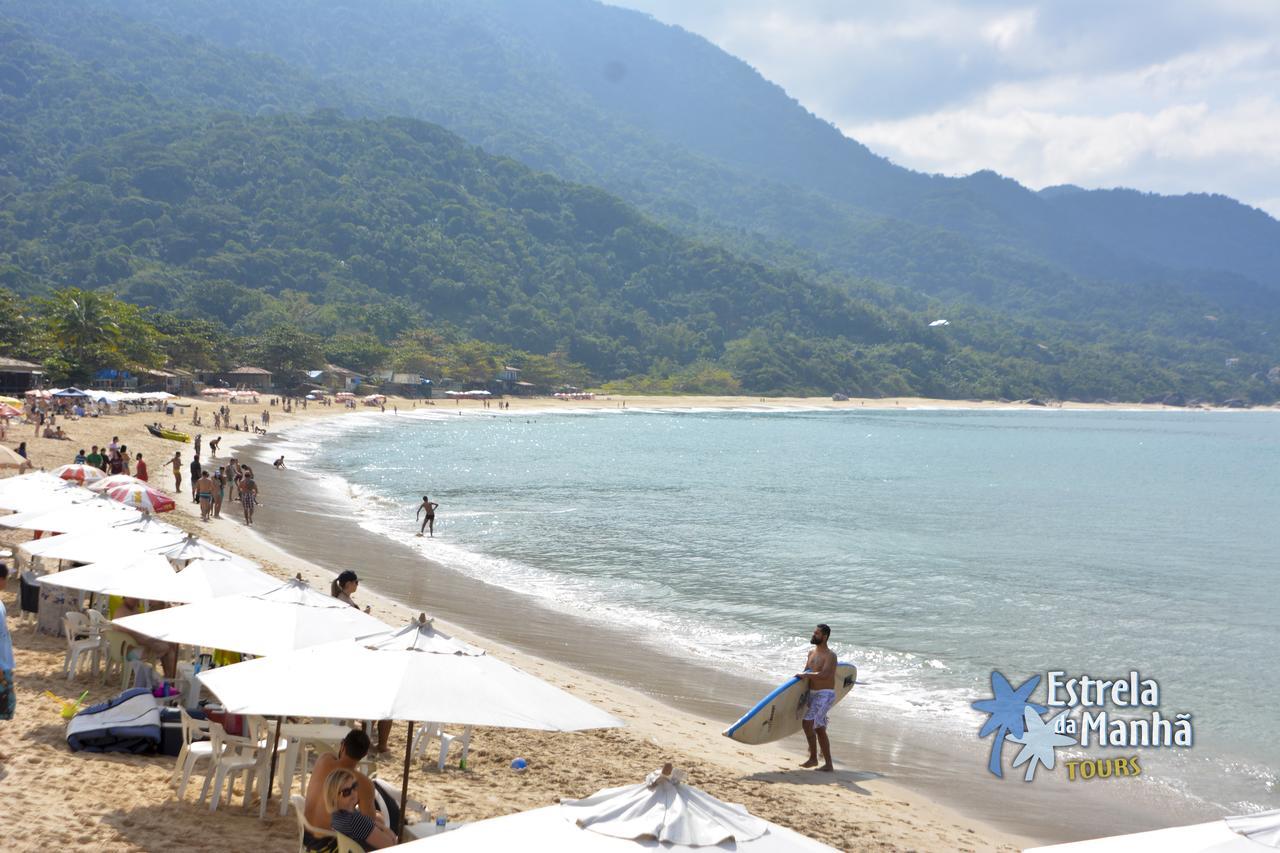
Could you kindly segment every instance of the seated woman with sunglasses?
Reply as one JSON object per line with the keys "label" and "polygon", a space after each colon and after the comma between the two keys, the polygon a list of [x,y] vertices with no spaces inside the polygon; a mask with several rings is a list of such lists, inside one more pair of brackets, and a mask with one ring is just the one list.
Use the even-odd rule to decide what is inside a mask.
{"label": "seated woman with sunglasses", "polygon": [[358,783],[353,772],[346,769],[335,769],[326,779],[324,793],[325,806],[330,813],[330,825],[333,830],[349,837],[367,851],[393,846],[398,842],[394,832],[383,823],[381,814],[375,813],[376,819],[356,811],[358,796]]}

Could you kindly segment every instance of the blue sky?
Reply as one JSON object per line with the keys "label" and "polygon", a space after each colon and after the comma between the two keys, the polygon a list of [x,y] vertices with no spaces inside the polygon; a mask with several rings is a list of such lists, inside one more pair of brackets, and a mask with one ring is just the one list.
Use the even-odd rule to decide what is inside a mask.
{"label": "blue sky", "polygon": [[1221,192],[1280,216],[1280,0],[1071,0],[1021,3],[1008,0],[792,0],[608,0],[695,32],[747,62],[813,111],[884,156],[913,169],[958,175],[989,167],[1034,188],[1069,182],[1092,188],[1122,186],[1164,193]]}

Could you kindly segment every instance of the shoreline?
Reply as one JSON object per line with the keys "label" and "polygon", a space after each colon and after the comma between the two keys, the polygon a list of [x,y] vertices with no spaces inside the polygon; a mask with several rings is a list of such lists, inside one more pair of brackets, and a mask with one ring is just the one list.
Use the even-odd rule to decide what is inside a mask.
{"label": "shoreline", "polygon": [[[565,664],[512,649],[462,614],[445,629],[626,719],[627,728],[573,736],[479,730],[467,773],[414,773],[410,792],[427,803],[448,802],[451,818],[474,820],[549,803],[555,795],[582,796],[604,786],[628,783],[667,759],[689,768],[693,782],[722,798],[743,803],[754,812],[844,849],[1011,850],[1031,841],[996,829],[865,771],[843,769],[830,778],[794,769],[795,757],[777,746],[747,750],[720,735],[721,722],[672,707],[657,697]],[[20,711],[31,765],[5,762],[0,775],[32,792],[24,807],[40,804],[58,814],[28,813],[24,825],[47,823],[50,835],[72,847],[92,843],[95,849],[150,849],[184,840],[189,848],[214,849],[251,845],[273,850],[272,842],[296,844],[293,816],[261,822],[237,809],[193,812],[164,786],[173,762],[167,757],[89,756],[68,754],[58,725],[32,719],[49,717],[39,696],[41,687],[65,694],[72,687],[57,672],[62,660],[62,641],[15,629]],[[254,464],[264,475],[263,535],[242,526],[227,505],[223,523],[203,524],[187,500],[165,519],[260,562],[281,578],[300,574],[317,588],[326,589],[334,571],[276,545],[265,521],[278,512],[300,530],[328,529],[339,538],[359,538],[344,523],[311,523],[315,516],[290,512],[270,464]],[[150,460],[152,482],[172,492],[164,458],[176,448],[189,460],[190,448],[139,435],[155,413],[141,413],[90,422],[67,422],[71,435],[99,434],[104,442],[114,434]],[[421,608],[407,607],[362,585],[356,600],[373,605],[374,614],[393,626],[413,618]],[[43,469],[65,463],[80,443],[28,438],[32,459]],[[231,453],[250,455],[269,448],[275,438],[224,431],[219,463]],[[347,412],[316,407],[292,417],[272,411],[273,430]],[[53,831],[68,807],[94,832],[83,836]],[[350,562],[378,589],[403,598],[377,581],[367,551]],[[512,755],[527,755],[540,772],[515,776],[505,767]],[[95,681],[75,684],[92,688],[89,701],[99,701],[115,692]],[[16,813],[0,821],[5,836],[17,837]],[[214,837],[192,844],[191,829],[199,822]],[[536,617],[524,621],[529,630],[559,631]],[[403,725],[394,727],[391,750],[403,749]],[[61,798],[40,794],[56,778]],[[399,775],[398,761],[380,770],[388,779]],[[396,544],[377,537],[379,558]],[[17,611],[13,586],[4,596],[12,613]],[[0,725],[0,736],[15,731],[17,720]],[[120,790],[104,804],[101,789]],[[7,736],[0,753],[17,749]],[[489,617],[504,621],[496,608]]]}

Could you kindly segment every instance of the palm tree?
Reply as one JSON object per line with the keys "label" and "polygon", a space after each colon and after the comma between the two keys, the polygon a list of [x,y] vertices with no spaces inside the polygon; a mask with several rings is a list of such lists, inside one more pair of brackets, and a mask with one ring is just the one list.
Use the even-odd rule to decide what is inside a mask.
{"label": "palm tree", "polygon": [[70,364],[69,378],[75,381],[89,380],[104,359],[117,350],[121,336],[121,329],[114,316],[112,296],[70,288],[57,292],[46,304],[46,314],[50,329]]}

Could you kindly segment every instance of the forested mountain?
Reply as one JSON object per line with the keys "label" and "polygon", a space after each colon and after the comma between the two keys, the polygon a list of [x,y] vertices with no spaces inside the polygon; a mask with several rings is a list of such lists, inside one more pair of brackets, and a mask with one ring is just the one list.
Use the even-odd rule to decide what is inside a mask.
{"label": "forested mountain", "polygon": [[[352,6],[296,0],[274,4],[56,0],[35,4],[0,1],[0,284],[27,294],[73,284],[113,290],[140,304],[216,319],[245,334],[285,321],[323,335],[354,328],[388,341],[415,328],[444,323],[474,337],[581,361],[600,379],[629,378],[634,383],[727,376],[743,390],[1135,398],[1177,390],[1196,396],[1274,398],[1264,374],[1280,357],[1268,332],[1279,315],[1275,291],[1243,269],[1272,219],[1240,233],[1241,269],[1217,266],[1213,239],[1185,240],[1175,273],[1148,263],[1163,240],[1151,209],[1195,227],[1202,198],[1173,209],[1158,197],[1064,191],[1037,195],[989,174],[958,182],[901,171],[815,120],[756,74],[700,40],[632,14],[583,2],[370,2]],[[1072,212],[1097,233],[1079,230],[1073,259],[1125,270],[1126,279],[1079,275],[998,223],[1025,220],[1027,204]],[[429,116],[547,170],[600,183],[642,205],[648,215],[597,189],[562,181],[476,149],[437,126],[391,116]],[[693,145],[742,117],[773,124],[745,136]],[[872,210],[874,199],[895,195],[898,180],[915,189],[916,209]],[[848,155],[842,179],[822,184],[813,164]],[[592,86],[582,82],[608,44],[627,51],[601,66]],[[617,86],[654,75],[668,83],[620,96]],[[692,101],[673,98],[685,73],[699,77]],[[975,214],[972,186],[1003,204]],[[964,211],[962,228],[934,223],[948,207]],[[1226,220],[1241,206],[1216,199]],[[951,326],[927,327],[943,311]]]}
{"label": "forested mountain", "polygon": [[[487,149],[570,178],[606,187],[658,216],[700,230],[728,226],[774,236],[820,254],[845,271],[921,287],[960,290],[981,284],[971,265],[935,263],[927,276],[904,275],[895,258],[881,256],[873,245],[844,246],[869,218],[910,250],[939,230],[961,235],[998,265],[1010,250],[1030,254],[1077,275],[1127,280],[1135,275],[1192,274],[1213,270],[1237,274],[1280,290],[1280,222],[1221,196],[1125,197],[1105,192],[1047,199],[987,172],[960,179],[918,174],[892,165],[812,114],[748,66],[694,35],[634,12],[586,0],[375,0],[350,5],[324,0],[101,0],[101,5],[138,19],[238,49],[269,54],[347,89],[379,111],[436,121]],[[1101,224],[1139,214],[1140,242]]]}

